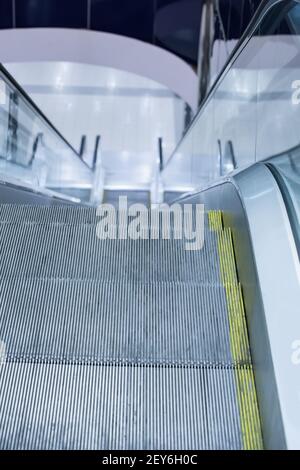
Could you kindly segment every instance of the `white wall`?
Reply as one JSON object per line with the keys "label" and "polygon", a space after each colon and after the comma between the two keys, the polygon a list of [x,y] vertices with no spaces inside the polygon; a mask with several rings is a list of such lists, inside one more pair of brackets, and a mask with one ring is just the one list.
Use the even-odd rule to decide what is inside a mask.
{"label": "white wall", "polygon": [[28,28],[22,29],[0,30],[0,62],[14,62],[57,61],[99,65],[118,69],[146,77],[160,83],[179,96],[195,111],[197,107],[198,79],[196,74],[188,64],[175,55],[157,47],[138,40],[108,33],[90,31],[54,28]]}

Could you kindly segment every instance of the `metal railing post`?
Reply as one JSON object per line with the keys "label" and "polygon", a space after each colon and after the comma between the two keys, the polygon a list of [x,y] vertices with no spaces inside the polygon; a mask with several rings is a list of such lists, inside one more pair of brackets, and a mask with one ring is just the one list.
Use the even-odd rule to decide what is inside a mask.
{"label": "metal railing post", "polygon": [[198,105],[200,105],[205,98],[209,89],[210,82],[211,68],[211,59],[214,36],[214,0],[205,0],[202,9],[199,43],[198,60],[199,93],[198,98]]}
{"label": "metal railing post", "polygon": [[102,163],[101,152],[101,136],[97,134],[95,141],[95,145],[94,149],[92,165],[93,175],[93,181],[91,191],[90,199],[90,203],[95,204],[100,204],[103,200],[104,187],[105,179],[105,170]]}
{"label": "metal railing post", "polygon": [[154,173],[150,191],[151,193],[151,204],[159,204],[163,202],[163,192],[164,194],[162,180],[161,172],[162,174],[164,164],[163,159],[163,142],[162,137],[158,137],[158,150],[157,157],[155,163]]}

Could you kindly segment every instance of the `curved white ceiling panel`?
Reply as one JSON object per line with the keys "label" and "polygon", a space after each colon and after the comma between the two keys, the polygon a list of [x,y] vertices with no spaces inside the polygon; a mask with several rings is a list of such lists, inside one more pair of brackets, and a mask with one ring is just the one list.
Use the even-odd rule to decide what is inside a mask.
{"label": "curved white ceiling panel", "polygon": [[11,62],[62,61],[99,65],[120,69],[149,78],[164,85],[183,99],[195,111],[197,107],[197,96],[198,84],[197,75],[189,65],[174,55],[158,47],[134,39],[107,33],[80,30],[49,28],[34,28],[30,29],[0,30],[0,61],[7,63]]}

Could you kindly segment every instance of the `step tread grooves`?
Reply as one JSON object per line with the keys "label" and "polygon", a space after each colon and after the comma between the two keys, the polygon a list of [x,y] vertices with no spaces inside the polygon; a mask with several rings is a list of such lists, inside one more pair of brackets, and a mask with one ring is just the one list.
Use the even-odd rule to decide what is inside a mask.
{"label": "step tread grooves", "polygon": [[6,345],[6,361],[0,367],[0,449],[238,449],[260,447],[259,420],[256,412],[255,393],[246,393],[254,384],[249,345],[233,251],[230,230],[223,229],[221,212],[205,214],[205,242],[202,251],[185,251],[185,241],[175,239],[180,229],[178,225],[171,232],[171,240],[99,240],[96,235],[97,218],[96,209],[76,206],[52,207],[0,204],[0,247],[1,255],[0,278],[0,338]]}
{"label": "step tread grooves", "polygon": [[[212,369],[133,367],[92,367],[63,365],[17,364],[5,364],[1,372],[2,386],[0,392],[0,403],[9,412],[0,414],[1,421],[0,448],[5,449],[144,449],[176,450],[187,449],[241,449],[240,425],[235,396],[235,384],[233,371]],[[62,400],[63,395],[69,399]]]}
{"label": "step tread grooves", "polygon": [[249,364],[248,356],[240,357],[238,361],[233,361],[229,338],[229,327],[225,291],[222,286],[172,282],[142,283],[36,279],[30,280],[0,281],[3,302],[0,308],[2,320],[1,335],[6,344],[7,355],[11,358],[33,358],[73,361],[115,362],[147,364],[160,363],[199,365],[204,364],[222,364],[229,366],[236,364]]}

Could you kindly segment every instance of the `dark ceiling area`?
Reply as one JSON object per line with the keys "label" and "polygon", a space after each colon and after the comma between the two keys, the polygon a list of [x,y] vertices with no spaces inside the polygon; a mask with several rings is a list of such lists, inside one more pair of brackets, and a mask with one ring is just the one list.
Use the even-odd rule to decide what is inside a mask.
{"label": "dark ceiling area", "polygon": [[[54,27],[77,28],[108,32],[138,39],[149,43],[158,45],[178,55],[190,63],[195,65],[197,61],[202,9],[204,0],[47,0],[0,0],[0,28]],[[249,23],[257,7],[261,0],[219,0],[219,6],[220,16],[216,14],[215,23],[215,38],[223,38],[225,32],[226,39],[236,39],[240,37]],[[220,29],[220,18],[224,27]]]}

